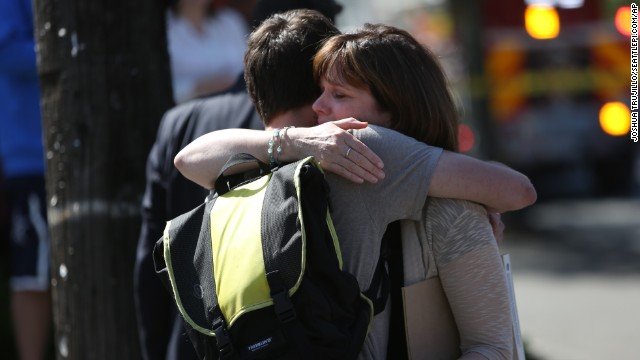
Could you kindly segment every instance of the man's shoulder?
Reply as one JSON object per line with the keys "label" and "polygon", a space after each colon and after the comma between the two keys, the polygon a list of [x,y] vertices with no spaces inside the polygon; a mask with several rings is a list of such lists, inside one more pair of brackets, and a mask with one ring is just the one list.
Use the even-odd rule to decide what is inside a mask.
{"label": "man's shoulder", "polygon": [[212,131],[229,128],[249,128],[260,129],[264,127],[247,93],[238,92],[221,94],[205,98],[194,99],[174,107],[166,111],[158,127],[155,147],[174,156],[179,150],[198,137]]}
{"label": "man's shoulder", "polygon": [[369,145],[369,142],[373,143],[402,144],[419,146],[423,146],[427,147],[428,145],[421,142],[412,137],[403,134],[395,130],[381,126],[369,124],[366,128],[360,129],[353,133],[362,141]]}
{"label": "man's shoulder", "polygon": [[353,134],[373,151],[385,160],[385,156],[389,160],[395,161],[404,158],[408,161],[430,158],[437,158],[443,149],[428,145],[413,138],[405,135],[397,131],[383,127],[374,125],[369,125],[368,127],[358,130]]}
{"label": "man's shoulder", "polygon": [[195,99],[191,101],[195,107],[214,110],[222,108],[232,108],[240,106],[249,106],[253,107],[253,103],[245,90],[241,91],[226,92],[207,97]]}
{"label": "man's shoulder", "polygon": [[261,128],[261,122],[257,114],[249,96],[245,91],[219,94],[214,96],[195,99],[178,105],[167,111],[163,117],[161,127],[173,131],[184,127],[187,123],[191,123],[198,128],[202,127],[205,131],[211,131],[219,129],[244,127],[257,128]]}
{"label": "man's shoulder", "polygon": [[387,137],[400,138],[405,138],[410,141],[416,141],[416,140],[401,133],[395,130],[391,129],[382,126],[370,124],[365,128],[355,131],[355,133],[358,137],[364,140],[379,140],[383,139]]}
{"label": "man's shoulder", "polygon": [[232,92],[230,93],[225,93],[212,96],[194,99],[178,105],[168,110],[165,114],[165,118],[177,120],[187,118],[202,116],[215,116],[218,114],[224,114],[237,109],[250,108],[254,107],[251,100],[246,92]]}

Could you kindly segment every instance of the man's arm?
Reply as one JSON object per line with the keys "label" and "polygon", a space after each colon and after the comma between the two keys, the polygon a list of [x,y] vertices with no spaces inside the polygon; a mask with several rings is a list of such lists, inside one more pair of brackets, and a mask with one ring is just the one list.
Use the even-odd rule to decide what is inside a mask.
{"label": "man's arm", "polygon": [[487,206],[490,212],[503,212],[521,209],[533,204],[537,198],[535,189],[528,178],[523,174],[505,166],[490,162],[481,161],[472,157],[457,153],[444,151],[439,161],[429,187],[429,195],[435,197],[462,199],[470,200]]}

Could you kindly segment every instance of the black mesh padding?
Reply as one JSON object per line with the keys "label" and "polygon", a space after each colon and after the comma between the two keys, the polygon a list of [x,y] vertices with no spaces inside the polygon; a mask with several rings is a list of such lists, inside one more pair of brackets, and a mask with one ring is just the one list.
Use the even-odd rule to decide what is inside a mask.
{"label": "black mesh padding", "polygon": [[267,186],[263,203],[261,225],[261,233],[266,274],[278,268],[281,279],[288,289],[294,286],[300,275],[301,269],[302,236],[298,214],[298,204],[294,180],[294,175],[297,163],[293,163],[275,170]]}
{"label": "black mesh padding", "polygon": [[215,292],[215,281],[213,277],[211,247],[210,224],[209,214],[216,198],[201,205],[190,212],[173,219],[169,230],[171,263],[177,294],[187,315],[199,326],[210,329],[212,321],[207,310],[217,303]]}
{"label": "black mesh padding", "polygon": [[[352,275],[341,270],[331,234],[327,226],[328,186],[321,171],[311,164],[303,164],[300,171],[301,204],[306,236],[306,267],[302,283],[292,299],[298,319],[304,328],[305,335],[314,347],[306,352],[318,359],[352,359],[357,357],[365,338],[372,309],[368,303],[362,299],[357,281]],[[270,221],[275,223],[262,224],[263,228],[272,231],[263,233],[263,243],[269,243],[272,248],[277,242],[286,245],[296,242],[290,238],[291,231],[285,223],[279,223],[280,215],[271,209],[267,211],[266,204],[263,213],[263,221]],[[300,254],[291,253],[291,256],[268,257],[268,254],[284,253],[281,249],[273,248],[265,252],[265,269],[267,273],[274,270],[293,276],[287,261],[300,260]],[[270,185],[284,188],[283,193],[294,191],[293,174],[298,163],[283,167],[273,174],[282,176],[282,182],[272,178]],[[282,203],[282,198],[278,199],[278,192],[272,192],[273,199],[269,203]],[[292,219],[287,216],[287,222],[291,223]],[[286,236],[284,239],[273,236]],[[294,239],[301,235],[295,234]],[[266,213],[273,213],[268,217]],[[288,260],[281,261],[282,257]]]}
{"label": "black mesh padding", "polygon": [[[209,310],[218,306],[215,278],[212,276],[214,268],[211,241],[210,213],[215,203],[217,196],[207,202],[205,210],[205,218],[202,223],[197,246],[193,259],[193,264],[194,268],[199,269],[199,283],[202,293],[202,303],[208,311],[206,312],[207,323],[210,327],[214,320],[212,312]],[[193,306],[201,306],[197,296],[193,298],[197,304]],[[192,295],[199,295],[194,292]]]}

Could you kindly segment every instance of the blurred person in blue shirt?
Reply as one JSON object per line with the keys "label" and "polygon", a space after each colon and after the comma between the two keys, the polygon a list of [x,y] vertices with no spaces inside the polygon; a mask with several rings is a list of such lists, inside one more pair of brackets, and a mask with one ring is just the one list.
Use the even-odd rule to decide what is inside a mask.
{"label": "blurred person in blue shirt", "polygon": [[30,0],[0,0],[0,161],[3,167],[5,192],[9,216],[10,237],[1,241],[10,241],[10,277],[11,309],[17,348],[21,360],[40,360],[45,357],[51,332],[51,309],[49,263],[49,244],[45,200],[45,170],[41,121],[39,85],[37,70],[34,37],[33,8]]}

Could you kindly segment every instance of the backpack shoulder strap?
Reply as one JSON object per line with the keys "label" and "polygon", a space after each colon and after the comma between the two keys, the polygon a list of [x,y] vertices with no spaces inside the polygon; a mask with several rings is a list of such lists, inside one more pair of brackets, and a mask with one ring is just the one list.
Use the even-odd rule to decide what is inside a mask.
{"label": "backpack shoulder strap", "polygon": [[[269,166],[252,155],[247,153],[240,153],[231,156],[222,168],[218,177],[215,182],[215,187],[217,194],[221,196],[238,187],[271,172],[272,169]],[[237,174],[225,174],[231,168],[242,164],[253,164],[257,166],[254,169]]]}
{"label": "backpack shoulder strap", "polygon": [[402,295],[402,288],[404,284],[403,254],[400,221],[395,221],[388,226],[384,236],[383,243],[387,248],[387,260],[389,268],[390,295],[391,309],[389,331],[389,336],[388,355],[395,359],[408,359],[405,325],[404,306]]}

